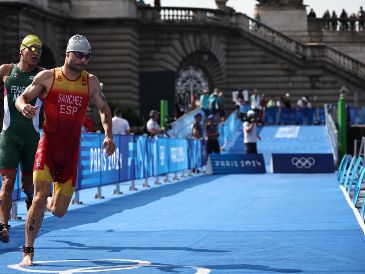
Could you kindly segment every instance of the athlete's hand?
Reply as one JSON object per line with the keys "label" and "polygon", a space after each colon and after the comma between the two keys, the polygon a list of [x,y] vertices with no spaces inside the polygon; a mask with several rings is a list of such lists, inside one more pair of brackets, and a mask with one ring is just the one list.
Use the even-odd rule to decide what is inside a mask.
{"label": "athlete's hand", "polygon": [[36,114],[36,113],[38,106],[33,106],[30,104],[26,104],[23,108],[21,113],[23,113],[21,114],[27,118],[33,118]]}
{"label": "athlete's hand", "polygon": [[103,142],[103,147],[106,151],[106,154],[107,156],[111,156],[115,151],[115,145],[112,138],[108,137],[105,137],[104,141]]}

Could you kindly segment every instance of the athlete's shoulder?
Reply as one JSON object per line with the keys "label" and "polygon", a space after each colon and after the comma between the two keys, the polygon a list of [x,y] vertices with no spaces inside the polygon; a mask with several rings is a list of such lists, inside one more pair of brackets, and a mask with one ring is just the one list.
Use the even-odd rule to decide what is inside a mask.
{"label": "athlete's shoulder", "polygon": [[40,71],[34,78],[33,83],[39,82],[38,83],[51,80],[53,81],[54,75],[54,69],[47,69]]}
{"label": "athlete's shoulder", "polygon": [[0,77],[3,77],[9,75],[9,74],[15,65],[16,64],[4,64],[0,66]]}
{"label": "athlete's shoulder", "polygon": [[88,73],[89,83],[91,85],[95,85],[100,86],[100,82],[98,78],[94,74]]}

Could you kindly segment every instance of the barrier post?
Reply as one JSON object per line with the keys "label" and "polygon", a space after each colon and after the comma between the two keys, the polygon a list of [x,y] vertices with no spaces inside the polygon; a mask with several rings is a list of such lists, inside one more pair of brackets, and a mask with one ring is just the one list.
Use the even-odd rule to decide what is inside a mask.
{"label": "barrier post", "polygon": [[104,196],[102,196],[102,191],[101,186],[98,186],[97,189],[97,193],[95,195],[95,199],[104,199]]}
{"label": "barrier post", "polygon": [[159,177],[157,174],[154,184],[157,185],[161,185],[160,180],[159,182]]}
{"label": "barrier post", "polygon": [[120,183],[116,183],[115,188],[113,192],[114,195],[121,195],[124,193],[120,191]]}
{"label": "barrier post", "polygon": [[11,215],[11,220],[22,220],[22,219],[19,215],[18,217],[17,202],[15,201],[12,202]]}
{"label": "barrier post", "polygon": [[129,188],[130,191],[137,191],[138,190],[135,185],[135,180],[133,180],[135,179],[131,180],[131,184]]}
{"label": "barrier post", "polygon": [[148,183],[148,179],[146,176],[144,179],[143,188],[149,188],[150,186]]}
{"label": "barrier post", "polygon": [[84,204],[82,203],[84,202],[80,201],[80,197],[79,192],[77,189],[74,194],[74,199],[72,200],[72,204]]}
{"label": "barrier post", "polygon": [[338,141],[340,157],[338,158],[342,158],[347,152],[347,123],[346,110],[344,97],[344,93],[341,93],[338,103],[338,134],[339,139]]}
{"label": "barrier post", "polygon": [[173,179],[173,181],[175,181],[179,180],[178,174],[177,171],[175,171]]}
{"label": "barrier post", "polygon": [[168,113],[168,101],[166,100],[160,100],[160,122],[161,128],[166,128],[167,122],[169,116]]}

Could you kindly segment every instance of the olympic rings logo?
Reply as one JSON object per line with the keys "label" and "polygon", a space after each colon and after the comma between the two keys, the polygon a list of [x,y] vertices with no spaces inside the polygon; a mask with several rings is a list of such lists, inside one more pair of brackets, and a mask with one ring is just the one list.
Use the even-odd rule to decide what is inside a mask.
{"label": "olympic rings logo", "polygon": [[312,167],[316,162],[314,158],[312,157],[307,157],[309,158],[303,157],[294,157],[291,159],[291,163],[299,169],[306,168],[304,169],[308,169]]}

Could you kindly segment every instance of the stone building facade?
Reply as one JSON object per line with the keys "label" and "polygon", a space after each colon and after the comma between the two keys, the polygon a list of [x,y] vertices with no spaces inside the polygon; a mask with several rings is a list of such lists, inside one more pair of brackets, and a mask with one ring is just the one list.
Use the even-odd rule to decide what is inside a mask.
{"label": "stone building facade", "polygon": [[[276,22],[270,23],[270,13],[265,13],[262,5],[260,22],[226,8],[218,10],[140,6],[135,0],[26,0],[12,1],[0,0],[0,12],[6,16],[0,17],[0,63],[17,62],[19,42],[27,33],[34,33],[39,35],[45,45],[41,62],[46,67],[62,66],[67,39],[75,33],[82,33],[90,40],[92,47],[92,58],[87,69],[92,73],[96,74],[104,85],[104,92],[108,100],[116,104],[132,108],[139,116],[145,116],[150,109],[158,109],[160,100],[169,100],[170,116],[173,116],[173,106],[180,97],[188,105],[192,95],[198,96],[204,87],[224,89],[228,108],[233,109],[230,92],[234,90],[256,88],[263,93],[276,97],[290,91],[293,101],[305,95],[310,96],[314,105],[321,105],[328,102],[335,102],[338,98],[338,91],[343,85],[349,89],[348,100],[351,104],[365,103],[365,69],[360,55],[354,58],[328,47],[324,43],[308,44],[320,36],[309,30],[307,18],[292,30],[281,31]],[[300,5],[287,7],[293,11],[304,12]],[[292,16],[289,11],[286,16]]]}

